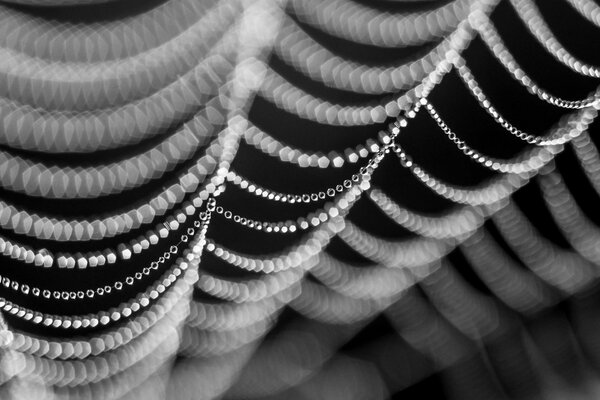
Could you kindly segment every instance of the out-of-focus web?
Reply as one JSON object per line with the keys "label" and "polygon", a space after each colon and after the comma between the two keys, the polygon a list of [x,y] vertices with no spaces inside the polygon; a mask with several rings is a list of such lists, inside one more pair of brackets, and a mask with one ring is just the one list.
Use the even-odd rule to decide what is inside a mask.
{"label": "out-of-focus web", "polygon": [[[600,105],[597,88],[578,100],[560,99],[535,82],[510,52],[491,15],[500,0],[412,1],[410,11],[395,12],[396,0],[375,5],[347,0],[314,0],[213,2],[205,7],[173,0],[137,16],[97,25],[48,19],[4,6],[0,10],[4,31],[0,59],[0,111],[4,122],[0,136],[0,187],[10,195],[0,201],[0,225],[8,236],[0,238],[3,254],[28,268],[62,269],[123,268],[141,257],[161,256],[146,269],[91,291],[66,286],[52,291],[9,272],[0,272],[8,294],[0,305],[8,316],[61,333],[37,333],[3,323],[2,377],[7,398],[257,398],[287,394],[301,398],[385,398],[441,370],[446,388],[458,398],[498,398],[524,394],[534,386],[541,391],[566,391],[572,383],[562,369],[581,348],[596,345],[590,316],[596,306],[581,299],[574,319],[580,337],[576,346],[571,326],[559,315],[537,332],[526,324],[562,301],[589,291],[597,277],[599,229],[580,207],[554,160],[569,146],[597,194],[600,157],[589,132]],[[478,61],[464,51],[477,36],[494,58],[533,97],[563,111],[544,134],[526,133],[508,120],[468,67]],[[489,119],[526,147],[507,159],[485,154],[454,130],[437,95],[448,76],[454,72]],[[479,184],[460,186],[435,176],[439,168],[413,154],[404,134],[428,119],[464,157],[492,173]],[[343,140],[343,150],[319,151],[320,137],[308,151],[292,143],[304,143],[270,128],[251,111],[260,106],[304,126],[320,126],[322,133],[371,129],[362,142]],[[563,47],[532,0],[510,0],[512,7],[541,47],[573,73],[598,79],[598,69],[579,60]],[[55,202],[35,214],[18,202],[22,197],[96,201],[132,193],[161,181],[147,196],[91,217],[66,213]],[[452,206],[438,213],[424,213],[404,204],[380,176],[398,171]],[[559,246],[538,229],[513,198],[514,192],[535,184],[568,246]],[[123,286],[141,290],[102,312],[39,311],[18,296],[70,301],[111,297]],[[319,183],[308,188],[275,182],[287,172],[252,170],[248,154],[290,167]],[[346,55],[355,46],[375,53],[422,46],[402,62],[364,63]],[[401,238],[392,238],[385,231],[371,232],[353,210],[361,204],[407,233]],[[361,345],[362,358],[340,349],[384,318],[395,333]],[[598,7],[590,0],[567,0],[574,10],[594,24]],[[91,163],[80,156],[127,148],[115,161]],[[260,214],[235,196],[273,204],[274,215]],[[254,235],[292,237],[257,242],[250,253],[239,230]],[[287,206],[299,208],[302,216],[278,220]],[[483,291],[464,275],[468,267],[485,287]],[[329,249],[333,241],[362,263]],[[21,0],[13,3],[50,6],[61,2]],[[104,327],[67,337],[64,331]],[[562,338],[567,341],[549,356],[547,351]],[[333,100],[342,93],[353,100],[347,104]],[[582,372],[592,363],[575,358]],[[387,351],[402,357],[402,362],[386,358]],[[335,94],[318,97],[315,87]],[[349,48],[340,52],[331,43],[342,43]],[[320,179],[318,172],[335,171]]]}

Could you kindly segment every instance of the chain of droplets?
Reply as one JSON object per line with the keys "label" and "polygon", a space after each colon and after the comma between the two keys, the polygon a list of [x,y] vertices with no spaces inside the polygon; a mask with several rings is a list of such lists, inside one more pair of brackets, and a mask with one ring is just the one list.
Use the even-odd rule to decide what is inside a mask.
{"label": "chain of droplets", "polygon": [[[83,316],[65,316],[45,314],[30,310],[0,297],[0,306],[4,311],[30,322],[56,328],[61,327],[65,329],[75,329],[108,325],[111,322],[119,321],[122,317],[127,317],[140,310],[149,306],[152,300],[158,299],[179,277],[183,276],[190,265],[198,263],[206,241],[205,237],[212,213],[215,207],[215,201],[212,196],[208,201],[206,212],[201,212],[199,216],[202,226],[191,243],[192,250],[176,261],[175,265],[165,272],[161,278],[134,299],[126,302],[115,308],[109,310]],[[157,260],[158,264],[163,263],[175,253],[171,253],[172,248]],[[185,244],[188,239],[179,241]],[[69,291],[69,299],[72,297]]]}
{"label": "chain of droplets", "polygon": [[157,271],[162,265],[179,252],[183,243],[187,243],[189,239],[196,233],[196,229],[200,229],[204,226],[200,220],[196,220],[193,227],[189,227],[176,244],[171,245],[168,251],[167,251],[155,261],[151,262],[148,267],[144,267],[141,271],[128,276],[122,280],[118,280],[111,284],[102,286],[92,289],[73,291],[53,290],[43,289],[13,280],[8,277],[0,275],[0,281],[3,286],[24,295],[32,295],[35,297],[42,297],[46,299],[65,300],[72,300],[92,299],[97,296],[110,295],[113,290],[118,291],[122,290],[125,286],[131,286],[151,275],[153,271]]}
{"label": "chain of droplets", "polygon": [[[256,195],[277,201],[287,202],[295,195],[286,195],[272,192],[267,189],[258,187],[242,178],[235,175],[233,175],[228,178],[239,186]],[[422,104],[428,104],[426,99],[416,103],[414,107],[407,114],[406,118],[401,118],[396,122],[396,126],[391,129],[391,136],[384,135],[383,141],[388,143],[396,137],[399,133],[399,128],[407,126],[407,118],[408,118],[414,118]],[[323,191],[322,193],[308,194],[304,194],[302,201],[316,201],[323,198],[327,193]],[[408,163],[403,163],[410,167],[413,165],[412,161],[408,160]],[[568,136],[572,136],[572,131],[568,131],[563,135]],[[335,194],[331,188],[327,192],[332,194],[330,196]],[[507,167],[497,165],[497,167],[504,170]],[[295,196],[293,202],[297,202],[300,198]],[[417,172],[423,171],[419,169]]]}
{"label": "chain of droplets", "polygon": [[[265,221],[261,221],[241,216],[223,208],[222,206],[218,206],[215,211],[217,214],[222,215],[225,219],[230,220],[242,226],[259,231],[270,233],[294,233],[298,231],[304,231],[318,226],[328,221],[330,218],[335,217],[339,214],[337,207],[329,205],[324,206],[326,207],[314,211],[305,217],[300,217],[295,221],[289,220],[281,222]],[[351,189],[354,183],[344,189]],[[364,180],[356,183],[367,182]]]}
{"label": "chain of droplets", "polygon": [[457,187],[445,183],[432,176],[415,163],[410,156],[406,154],[402,148],[396,144],[394,151],[403,166],[409,170],[415,177],[440,196],[457,203],[475,206],[497,203],[509,197],[519,188],[525,185],[529,180],[530,176],[522,176],[514,174],[509,174],[501,175],[484,185],[478,187],[468,188]]}
{"label": "chain of droplets", "polygon": [[[268,189],[262,188],[232,173],[228,177],[228,179],[240,187],[246,190],[250,193],[272,200],[292,203],[301,201],[306,202],[322,200],[327,196],[331,197],[335,195],[335,191],[331,188],[326,192],[297,195],[284,194],[273,192]],[[407,124],[407,120],[404,117],[397,122],[397,126],[392,129],[391,136],[392,140],[399,132],[399,127],[405,127]],[[423,103],[427,104],[426,99],[417,105],[407,114],[409,119],[410,118],[414,117]],[[572,132],[569,131],[563,136],[570,137]],[[386,136],[383,141],[389,142],[390,137]],[[505,169],[505,166],[500,166],[501,169]],[[337,185],[340,190],[342,185]],[[272,142],[269,142],[269,149]]]}
{"label": "chain of droplets", "polygon": [[204,177],[215,168],[215,157],[220,148],[218,143],[213,142],[204,155],[172,184],[157,194],[145,204],[136,208],[111,215],[92,221],[85,219],[62,220],[52,219],[29,213],[3,201],[0,201],[0,212],[2,216],[0,224],[5,229],[9,229],[18,233],[45,240],[78,241],[98,240],[129,232],[145,223],[150,223],[155,218],[183,201],[186,194],[191,193],[196,193],[192,201],[194,205],[201,201],[200,197],[208,194],[198,189]]}
{"label": "chain of droplets", "polygon": [[571,54],[561,45],[544,20],[539,10],[533,1],[529,0],[510,0],[517,13],[532,34],[537,40],[555,59],[575,72],[589,77],[600,78],[600,68],[587,64],[579,60]]}
{"label": "chain of droplets", "polygon": [[[516,157],[512,160],[500,160],[484,155],[472,148],[456,135],[446,124],[430,102],[425,99],[420,100],[424,105],[428,113],[444,133],[457,147],[461,151],[467,156],[477,163],[496,172],[505,173],[514,173],[519,174],[537,171],[563,149],[562,145],[542,147],[536,147],[526,151]],[[576,131],[569,131],[570,134]]]}
{"label": "chain of droplets", "polygon": [[[210,279],[210,285],[207,281],[205,286],[209,286],[209,293],[218,297],[227,299],[237,301],[241,298],[245,299],[254,298],[262,299],[264,295],[256,294],[257,290],[251,289],[248,284],[242,283],[232,282],[221,280]],[[467,235],[481,225],[484,216],[481,212],[478,216],[482,217],[469,220],[465,229],[449,237],[453,237]],[[223,250],[223,256],[228,258],[229,251],[226,255],[224,250]],[[452,224],[457,221],[454,219],[448,223]],[[252,281],[253,285],[251,286],[256,286],[256,282]],[[436,219],[432,218],[426,222],[429,222]],[[457,215],[464,217],[463,213]],[[489,207],[490,211],[494,207]],[[472,211],[471,209],[466,211]]]}
{"label": "chain of droplets", "polygon": [[[183,203],[181,208],[177,210],[162,223],[157,224],[153,229],[127,243],[119,243],[115,250],[111,248],[83,253],[59,253],[55,255],[44,249],[34,249],[11,241],[0,236],[0,253],[25,263],[48,268],[53,266],[70,269],[76,267],[80,269],[116,263],[118,259],[129,260],[133,255],[141,253],[168,236],[173,231],[178,230],[180,225],[186,222],[189,216],[193,215],[208,196],[208,187],[196,191],[192,199]],[[139,209],[113,217],[108,217],[105,225],[103,221],[58,221],[45,218],[41,219],[37,216],[24,216],[21,220],[36,217],[35,222],[31,221],[31,230],[40,222],[51,225],[49,232],[44,233],[44,238],[52,238],[53,232],[67,232],[67,226],[74,236],[69,240],[81,240],[100,239],[95,233],[89,233],[95,230],[103,232],[108,236],[126,232],[143,222],[148,223],[155,217],[157,212],[148,204]],[[175,184],[165,191],[171,195],[161,194],[149,203],[154,203],[156,209],[164,207],[169,208],[173,206],[167,203],[182,197],[186,190],[190,190],[195,181],[199,184],[198,177],[188,174],[180,179],[183,185]],[[11,206],[1,212],[10,215],[19,215],[25,211],[18,211]],[[20,222],[14,229],[20,233],[26,232],[24,222]],[[9,222],[15,219],[9,217]],[[103,224],[104,228],[97,226]],[[148,215],[151,210],[153,215]],[[42,231],[47,231],[45,226]]]}
{"label": "chain of droplets", "polygon": [[[322,155],[315,153],[310,153],[285,145],[248,121],[250,126],[244,133],[244,138],[248,144],[253,146],[265,154],[277,158],[282,162],[294,163],[302,167],[315,167],[326,168],[331,167],[340,168],[346,163],[356,163],[362,158],[367,158],[370,153],[376,153],[388,144],[399,134],[399,129],[408,127],[408,120],[414,118],[422,107],[421,98],[426,98],[431,92],[435,85],[430,85],[420,93],[420,97],[416,97],[413,103],[404,110],[404,116],[397,116],[395,122],[389,125],[387,130],[379,130],[379,140],[384,146],[372,139],[367,139],[365,143],[345,150],[343,154],[335,150],[326,155]],[[449,68],[450,63],[441,62]]]}
{"label": "chain of droplets", "polygon": [[181,224],[185,223],[187,216],[192,215],[197,207],[186,204],[183,209],[178,211],[172,216],[167,217],[165,221],[156,225],[153,229],[127,243],[121,243],[116,246],[116,250],[109,248],[99,251],[72,254],[66,253],[58,253],[54,255],[45,249],[32,249],[27,246],[12,242],[0,236],[0,254],[25,263],[47,268],[54,266],[61,268],[71,269],[76,267],[80,269],[91,268],[108,264],[115,264],[118,259],[125,260],[131,259],[133,255],[139,254],[153,246],[158,244],[161,239],[165,239],[173,232],[178,230]]}
{"label": "chain of droplets", "polygon": [[[361,159],[367,158],[372,153],[376,153],[380,148],[379,144],[374,140],[370,138],[366,140],[364,144],[360,144],[353,147],[346,148],[343,153],[335,150],[331,151],[327,154],[307,152],[290,146],[283,143],[264,131],[249,122],[248,128],[244,134],[244,138],[245,142],[265,154],[275,158],[282,162],[287,163],[295,164],[303,168],[309,167],[330,168],[328,167],[341,168],[347,163],[355,164]],[[386,135],[386,132],[382,130],[379,136]]]}
{"label": "chain of droplets", "polygon": [[105,353],[126,345],[151,329],[161,337],[165,337],[167,329],[172,328],[173,324],[177,325],[180,319],[187,317],[185,294],[190,292],[193,281],[184,279],[178,281],[171,290],[162,297],[145,312],[112,331],[98,335],[94,335],[85,340],[79,340],[49,341],[42,338],[33,337],[20,332],[12,332],[14,339],[10,345],[11,349],[17,352],[29,354],[36,357],[44,357],[50,359],[83,359]]}
{"label": "chain of droplets", "polygon": [[[58,385],[70,384],[72,382],[66,382],[59,378],[59,376],[65,376],[69,379],[68,377],[72,375],[68,369],[64,370],[59,368],[58,373],[54,374],[55,370],[52,368],[53,364],[50,364],[50,369],[46,368],[47,372],[49,369],[49,374],[54,376],[43,376],[44,379],[48,378]],[[109,370],[109,374],[111,374],[115,372],[119,372],[124,369],[123,365],[119,365],[114,361],[121,361],[108,359]],[[139,360],[146,354],[150,354],[146,351],[142,351],[138,346],[133,346],[133,349],[129,348],[125,349],[127,351],[132,351],[134,356]],[[99,367],[98,374],[94,373],[91,375],[91,379],[104,379],[104,377],[109,375],[103,375],[102,374]],[[173,346],[167,346],[166,353],[169,357],[173,352]],[[157,345],[162,343],[155,340],[156,338],[148,335],[148,340],[149,340]],[[78,375],[75,379],[77,380],[76,384],[81,383],[79,377],[79,372]],[[176,335],[171,335],[174,339],[175,347],[177,342]],[[116,354],[117,358],[121,358],[119,354]],[[55,377],[60,380],[55,382]],[[165,283],[165,286],[169,287],[169,284]],[[100,324],[104,324],[104,322],[100,320]],[[48,362],[42,366],[49,365]],[[114,365],[114,371],[111,370]],[[152,350],[152,347],[147,350]],[[126,364],[125,368],[129,366]],[[105,367],[101,370],[104,371]],[[142,306],[146,306],[143,303]],[[163,348],[163,353],[165,350]],[[148,362],[151,363],[151,360]],[[35,371],[36,373],[39,371]],[[41,371],[42,373],[45,371]]]}
{"label": "chain of droplets", "polygon": [[[474,35],[474,30],[467,18],[459,23],[454,32],[444,39],[449,42],[448,51],[437,61],[434,69],[414,87],[403,94],[384,101],[377,105],[353,106],[345,106],[327,101],[314,96],[293,85],[272,69],[268,69],[264,81],[259,90],[259,94],[265,99],[271,102],[276,106],[301,118],[311,120],[323,124],[346,126],[367,125],[384,122],[387,117],[395,117],[413,105],[416,99],[427,96],[449,70],[450,66],[449,58],[452,52],[461,52],[468,46]],[[499,0],[482,0],[474,3],[469,15],[477,11],[485,15],[493,10]]]}
{"label": "chain of droplets", "polygon": [[[264,153],[276,158],[283,162],[295,163],[303,167],[342,167],[345,162],[353,163],[369,155],[369,151],[376,152],[380,147],[370,138],[365,145],[360,145],[353,149],[347,148],[344,154],[334,151],[327,155],[308,153],[285,145],[252,125],[246,132],[245,136],[246,142]],[[556,145],[565,143],[573,137],[571,131],[549,138],[545,138],[527,134],[517,129],[499,115],[495,109],[489,102],[465,64],[463,59],[454,51],[448,58],[456,65],[460,75],[464,80],[483,108],[502,126],[515,136],[529,143],[540,145]],[[498,160],[487,160],[482,160],[483,165],[491,163],[491,167],[502,172],[510,172],[510,170],[520,170],[533,167],[526,160],[521,162],[522,165],[511,166]],[[380,138],[385,144],[389,139],[385,131],[380,131]],[[420,105],[417,101],[412,110],[406,111],[408,115],[414,114]],[[588,106],[593,105],[600,108],[600,100],[584,103]],[[465,149],[461,143],[462,150],[474,154],[474,149]],[[481,159],[481,153],[475,159]],[[591,95],[590,99],[597,98]],[[426,95],[420,98],[426,99]]]}
{"label": "chain of droplets", "polygon": [[255,196],[277,202],[291,204],[312,203],[321,201],[327,199],[331,199],[351,188],[353,184],[356,180],[354,178],[355,174],[349,179],[345,179],[342,184],[338,184],[330,187],[323,191],[307,193],[297,194],[281,193],[261,186],[241,176],[234,171],[228,171],[227,180],[243,190]]}
{"label": "chain of droplets", "polygon": [[[236,223],[254,230],[263,231],[269,233],[292,233],[299,231],[306,230],[312,227],[316,227],[327,221],[332,217],[336,217],[342,212],[343,206],[337,204],[339,201],[334,204],[326,204],[324,208],[311,212],[307,217],[300,217],[295,221],[290,220],[282,222],[258,221],[235,214],[232,211],[224,209],[221,205],[216,207],[215,212]],[[300,196],[301,201],[308,203],[314,198],[321,201],[327,197],[332,197],[346,193],[353,189],[358,187],[361,192],[367,190],[370,186],[370,182],[372,175],[376,170],[385,156],[387,150],[390,145],[386,145],[372,157],[366,165],[360,168],[359,173],[353,174],[351,178],[344,180],[343,184],[337,185],[335,189],[331,188],[324,192],[320,192],[311,197],[308,193]],[[257,192],[255,189],[248,192]],[[262,194],[270,192],[264,192],[260,189]],[[294,195],[294,202],[297,200]],[[240,188],[242,184],[240,180]]]}
{"label": "chain of droplets", "polygon": [[[341,152],[333,150],[327,155],[306,152],[286,145],[247,121],[249,125],[248,129],[244,133],[244,138],[247,144],[251,145],[265,154],[278,159],[282,162],[297,164],[302,167],[313,167],[326,168],[330,167],[339,168],[343,167],[345,163],[355,164],[361,159],[366,158],[372,153],[376,153],[382,149],[382,145],[371,138],[367,139],[365,143],[357,145],[353,148],[347,148],[342,155]],[[408,120],[416,116],[422,105],[416,98],[414,103],[404,111],[406,118],[402,116],[398,116],[396,121],[389,125],[388,129],[379,131],[379,140],[385,145],[389,144],[399,133],[399,128],[405,128],[408,124]],[[432,86],[421,93],[422,98],[426,98],[434,87]]]}
{"label": "chain of droplets", "polygon": [[365,189],[361,189],[358,185],[354,185],[351,189],[343,193],[330,210],[336,210],[335,216],[328,217],[326,222],[322,224],[318,217],[310,221],[319,227],[312,231],[302,239],[300,243],[288,250],[278,255],[262,257],[255,257],[239,254],[207,239],[206,250],[210,252],[223,261],[234,266],[248,271],[268,273],[274,273],[300,267],[310,259],[318,255],[329,242],[333,236],[339,233],[344,227],[346,223],[344,218],[354,204],[358,200]]}
{"label": "chain of droplets", "polygon": [[189,292],[192,284],[184,279],[177,282],[172,289],[163,296],[147,310],[113,330],[96,335],[91,336],[84,340],[49,340],[37,337],[19,331],[12,332],[14,338],[11,344],[11,349],[19,352],[52,359],[82,359],[116,349],[127,344],[154,327],[166,317],[170,318],[179,313],[178,309],[187,307],[184,294]]}
{"label": "chain of droplets", "polygon": [[453,62],[459,75],[473,96],[477,100],[479,104],[497,123],[514,136],[527,143],[539,146],[558,145],[564,144],[568,142],[573,138],[569,133],[556,137],[549,137],[533,135],[522,131],[514,126],[503,117],[490,102],[466,64],[465,60],[461,56],[457,55]]}
{"label": "chain of droplets", "polygon": [[[412,160],[410,156],[406,154],[399,144],[395,143],[392,148],[400,160],[401,164],[405,167],[418,179],[437,194],[456,203],[469,204],[475,206],[497,203],[507,198],[519,188],[526,184],[540,169],[554,158],[555,154],[550,153],[549,157],[544,157],[544,162],[540,164],[538,168],[525,173],[515,174],[503,174],[495,178],[489,183],[482,186],[468,189],[452,186],[441,181],[432,176]],[[554,128],[555,132],[563,131],[574,137],[582,133],[595,119],[597,115],[597,110],[593,108],[587,108],[577,113],[570,114],[562,118],[558,125]],[[419,104],[427,104],[427,99],[422,99]],[[409,119],[415,116],[408,115]]]}
{"label": "chain of droplets", "polygon": [[533,95],[550,104],[561,108],[572,109],[580,109],[597,105],[599,100],[597,95],[590,96],[584,99],[578,100],[567,100],[554,96],[538,86],[531,77],[528,76],[511,54],[493,25],[488,16],[480,12],[475,12],[469,16],[471,24],[478,32],[486,45],[497,59],[510,74]]}

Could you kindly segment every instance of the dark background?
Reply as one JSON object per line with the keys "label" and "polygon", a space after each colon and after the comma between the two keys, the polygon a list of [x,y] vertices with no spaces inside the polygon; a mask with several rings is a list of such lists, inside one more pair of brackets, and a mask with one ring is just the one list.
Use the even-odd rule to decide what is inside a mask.
{"label": "dark background", "polygon": [[[461,380],[472,370],[495,368],[497,384],[509,398],[535,398],[541,394],[535,379],[518,387],[525,391],[512,393],[514,382],[503,381],[499,366],[509,349],[515,350],[511,360],[518,363],[523,352],[518,330],[496,343],[490,343],[455,366],[440,371],[429,361],[403,341],[384,317],[378,317],[342,347],[341,353],[371,362],[381,373],[395,399],[445,398],[452,386],[448,382]],[[563,113],[530,94],[508,75],[478,37],[463,55],[490,100],[506,119],[524,131],[541,135],[556,122]],[[489,156],[508,159],[526,147],[495,123],[478,105],[455,72],[449,72],[429,98],[451,128],[472,147]],[[579,76],[554,60],[533,38],[507,1],[501,1],[492,18],[506,44],[522,66],[543,88],[560,97],[573,100],[585,97],[599,84],[593,79]],[[374,137],[392,121],[363,127],[337,127],[320,125],[283,112],[264,99],[256,97],[250,111],[250,120],[281,141],[308,151],[342,150]],[[470,186],[490,178],[492,174],[460,153],[425,113],[421,112],[402,133],[399,141],[415,160],[440,179],[458,185]],[[339,169],[302,168],[279,162],[242,143],[232,168],[251,180],[276,191],[298,193],[317,191],[346,179],[358,169],[355,164]],[[184,163],[164,177],[139,189],[100,200],[44,201],[0,190],[0,197],[20,205],[30,211],[65,217],[92,216],[142,203],[150,194],[164,186],[190,164]],[[593,65],[600,65],[600,30],[579,15],[563,0],[545,0],[536,2],[560,42],[576,56]],[[431,192],[411,176],[394,157],[388,157],[374,176],[374,183],[401,204],[422,213],[439,213],[450,209],[452,205]],[[51,288],[85,288],[116,280],[138,266],[122,264],[122,268],[78,271],[37,270],[24,269],[5,257],[3,268],[7,276]],[[275,252],[293,244],[301,235],[275,235],[248,230],[216,215],[208,233],[215,241],[242,253],[261,254]],[[333,52],[356,61],[373,65],[398,64],[425,52],[434,44],[398,49],[384,49],[352,43],[329,36],[307,25],[301,25],[307,32]],[[568,321],[573,331],[556,332],[557,341],[575,339],[585,350],[583,356],[596,371],[600,354],[585,344],[584,334],[572,320],[572,310],[578,307],[593,310],[597,308],[597,296],[593,290],[581,298],[563,301],[558,307],[530,321],[518,316],[535,339],[536,330],[552,328],[555,318]],[[76,22],[107,21],[137,13],[160,4],[160,0],[137,1],[127,0],[108,5],[47,9],[19,7],[30,14]],[[265,201],[230,186],[218,202],[241,215],[261,220],[294,219],[316,208],[314,204],[293,206]],[[334,90],[309,80],[272,55],[270,65],[294,84],[324,99],[349,105],[380,102],[383,98]],[[592,220],[599,224],[598,196],[588,184],[569,146],[557,162],[579,204]],[[568,247],[545,208],[535,180],[515,195],[517,203],[543,234],[562,247]],[[117,305],[144,286],[145,282],[120,296],[73,305],[22,298],[0,287],[0,295],[32,308],[51,313],[86,313]],[[350,219],[362,228],[390,240],[412,236],[391,222],[367,200],[362,200],[351,210]],[[29,158],[60,165],[101,164],[140,153],[166,136],[133,147],[99,153],[92,158],[26,153]],[[41,242],[8,232],[2,233],[34,247],[45,247],[53,251],[82,251],[98,247],[98,243],[68,244]],[[385,1],[361,0],[366,5],[393,12],[426,9],[445,2],[404,4]],[[479,291],[489,294],[460,253],[456,251],[449,256],[461,274]],[[217,275],[241,278],[247,276],[206,254],[201,267]],[[354,263],[368,263],[337,239],[327,248],[331,254]],[[575,387],[581,385],[578,370],[557,362],[553,371]],[[40,334],[67,335],[65,331],[40,329],[9,318],[11,325]],[[289,309],[269,337],[302,318]],[[155,251],[136,258],[136,265],[143,265],[158,255]],[[104,242],[104,248],[125,239],[121,236]],[[197,299],[217,301],[202,293],[196,293]],[[591,127],[591,137],[597,137],[597,124]],[[456,393],[454,398],[470,398],[466,393]],[[165,135],[176,131],[177,126],[166,128]],[[551,346],[543,347],[552,361]],[[287,394],[281,393],[273,398],[282,398]]]}

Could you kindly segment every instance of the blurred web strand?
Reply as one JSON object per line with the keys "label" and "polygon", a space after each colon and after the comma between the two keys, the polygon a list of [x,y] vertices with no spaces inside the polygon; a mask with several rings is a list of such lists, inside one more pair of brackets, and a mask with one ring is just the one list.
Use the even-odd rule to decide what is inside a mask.
{"label": "blurred web strand", "polygon": [[[140,351],[133,347],[144,341],[123,345],[121,364],[131,366],[117,376],[105,371],[81,378],[77,364],[67,353],[74,345],[56,341],[43,356],[22,353],[13,346],[12,332],[2,324],[9,355],[34,368],[11,369],[18,378],[6,393],[16,398],[31,395],[65,398],[92,393],[97,397],[118,398],[155,376],[167,374],[154,382],[174,398],[197,392],[210,399],[226,394],[253,397],[278,394],[298,385],[304,393],[332,394],[346,385],[339,377],[349,372],[378,388],[382,398],[385,390],[367,365],[334,353],[383,311],[400,335],[415,349],[433,359],[436,368],[448,368],[465,360],[476,348],[507,334],[515,324],[492,296],[485,296],[470,286],[444,257],[460,244],[473,265],[491,247],[489,236],[481,236],[485,219],[491,215],[508,244],[528,269],[520,271],[499,249],[500,260],[491,268],[479,265],[477,271],[493,293],[519,313],[534,314],[555,303],[553,288],[565,297],[584,291],[596,276],[597,253],[592,249],[597,228],[583,217],[557,172],[552,171],[553,159],[571,140],[592,183],[598,172],[589,166],[595,149],[584,149],[587,127],[595,120],[599,103],[597,91],[580,103],[552,99],[521,73],[487,22],[497,0],[456,0],[424,13],[395,15],[345,0],[324,3],[302,0],[286,2],[242,0],[243,12],[237,33],[238,47],[236,62],[227,84],[219,86],[219,96],[226,100],[226,130],[216,138],[220,147],[215,173],[208,179],[204,193],[220,197],[231,178],[230,169],[240,144],[251,127],[247,115],[256,94],[274,101],[277,106],[322,124],[365,125],[396,118],[376,144],[348,153],[347,160],[372,157],[360,171],[334,189],[341,194],[324,208],[298,220],[297,225],[315,228],[295,246],[272,257],[244,257],[209,240],[206,249],[230,265],[264,273],[265,277],[239,282],[213,277],[206,271],[191,270],[182,303],[192,303],[180,314],[179,324],[163,331],[148,326],[142,339],[161,337]],[[418,164],[395,141],[423,106],[436,115],[427,99],[477,32],[495,49],[495,56],[533,93],[555,105],[583,109],[568,115],[547,136],[561,135],[560,144],[542,144],[540,152],[552,146],[553,154],[528,162],[526,169],[495,168],[509,173],[474,187],[458,187],[435,177]],[[376,77],[379,71],[339,59],[346,66],[338,70],[314,61],[299,66],[294,47],[278,42],[285,9],[293,10],[298,19],[332,35],[364,44],[386,47],[422,44],[442,37],[445,52],[395,68],[411,77],[395,87],[386,86],[394,77],[378,76],[381,82],[352,86],[351,77],[362,72]],[[379,188],[370,189],[370,176],[384,158],[397,157],[400,164],[436,194],[463,206],[454,214],[422,216],[398,205]],[[382,104],[348,107],[322,100],[304,92],[271,69],[265,61],[274,45],[279,53],[289,52],[289,65],[330,86],[366,92],[408,89],[408,93]],[[510,200],[512,194],[539,173],[544,197],[554,218],[573,245],[574,251],[562,249],[543,237]],[[383,239],[360,228],[346,217],[365,191],[390,219],[417,234],[417,239],[397,241]],[[526,0],[513,0],[520,17],[530,20],[530,31],[559,61],[593,76],[595,70],[570,59]],[[276,153],[281,159],[294,152],[298,165],[326,168],[340,163],[341,155],[308,154],[276,141],[265,133],[255,146],[266,153]],[[331,239],[336,236],[377,265],[358,268],[324,253]],[[307,319],[260,345],[287,304]],[[437,123],[464,153],[488,169],[503,163],[470,149],[442,122]],[[233,303],[206,304],[193,298],[193,285],[205,292]],[[568,0],[592,21],[595,10],[582,1]],[[184,374],[183,367],[172,362],[177,349],[189,357],[182,365],[198,374]],[[283,38],[308,43],[311,50],[319,46],[297,32]],[[326,386],[315,376],[321,369],[334,378]],[[265,199],[274,200],[276,191],[261,187]],[[337,57],[332,51],[320,49],[322,58]],[[80,378],[89,387],[69,386]],[[229,219],[247,226],[237,214]],[[448,219],[465,224],[458,230]],[[358,392],[346,390],[343,394],[359,396]],[[415,295],[417,286],[426,296]],[[415,317],[413,307],[424,313]],[[498,123],[504,121],[491,110]],[[564,215],[581,216],[577,221]]]}

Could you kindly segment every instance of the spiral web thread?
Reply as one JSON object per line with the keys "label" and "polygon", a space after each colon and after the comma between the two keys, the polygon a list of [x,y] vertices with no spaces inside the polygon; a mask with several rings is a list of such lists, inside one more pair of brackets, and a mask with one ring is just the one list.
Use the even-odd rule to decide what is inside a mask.
{"label": "spiral web thread", "polygon": [[[546,332],[531,333],[523,323],[592,288],[600,260],[600,229],[585,212],[555,159],[569,146],[591,189],[600,194],[600,156],[591,136],[600,101],[594,85],[579,100],[561,99],[539,86],[511,54],[492,14],[500,0],[385,1],[378,5],[347,0],[231,1],[172,0],[110,20],[91,21],[56,17],[62,6],[124,10],[128,1],[14,0],[17,6],[0,5],[0,187],[0,249],[8,265],[1,271],[2,359],[0,364],[3,398],[257,398],[294,393],[301,398],[384,398],[442,370],[446,388],[460,398],[501,398],[529,390],[528,377],[540,391],[569,391],[569,374],[562,370],[574,351],[566,344],[548,359],[544,342],[554,343],[556,334],[574,340],[566,319],[553,318]],[[486,45],[493,59],[537,100],[562,110],[545,134],[526,133],[504,117],[468,67],[478,61],[467,51],[475,37]],[[485,154],[454,130],[437,95],[450,75],[455,74],[489,119],[525,147],[507,159]],[[461,187],[437,177],[404,138],[412,127],[427,119],[473,167],[491,171],[486,180]],[[344,131],[343,150],[304,150],[257,120],[256,104],[271,107],[271,112],[337,134]],[[576,58],[561,44],[532,0],[509,0],[536,43],[573,73],[597,79],[596,68]],[[424,213],[406,205],[380,176],[405,171],[397,185],[409,180],[451,205],[441,212]],[[287,192],[255,172],[241,169],[249,154],[287,167],[317,183]],[[566,244],[559,245],[536,226],[512,195],[531,185],[540,189],[539,207],[546,207]],[[391,63],[358,62],[330,43],[382,53],[408,48],[415,54]],[[344,352],[343,347],[383,319],[393,333],[363,346],[365,359]],[[592,303],[578,302],[579,346],[594,348]],[[399,239],[364,227],[364,206],[405,233]],[[595,21],[597,7],[589,0],[568,0],[576,19]],[[235,248],[239,230],[259,243],[251,254]],[[272,215],[255,213],[237,197],[274,205]],[[345,104],[317,94],[315,88],[358,100]],[[403,356],[404,364],[379,362],[392,350]],[[294,219],[281,219],[277,206],[295,210]],[[361,143],[351,136],[357,128],[370,133]],[[578,359],[577,371],[589,371],[591,362]],[[262,238],[279,237],[261,249]],[[55,273],[60,282],[43,281]],[[340,257],[340,245],[352,256]],[[464,277],[467,268],[478,278]]]}

